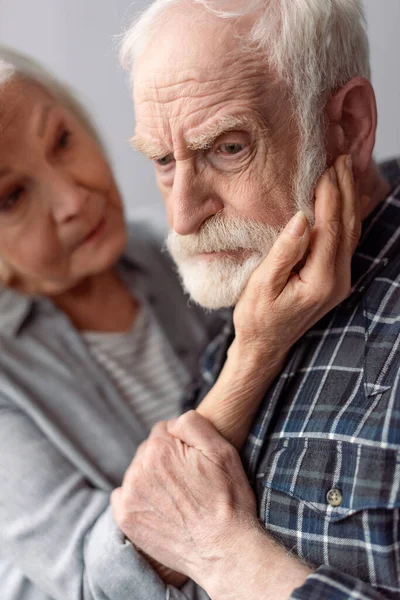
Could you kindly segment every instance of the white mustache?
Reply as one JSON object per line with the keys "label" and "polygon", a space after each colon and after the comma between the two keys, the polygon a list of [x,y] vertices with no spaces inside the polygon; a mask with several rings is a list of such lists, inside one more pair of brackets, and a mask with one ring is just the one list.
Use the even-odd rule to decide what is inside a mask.
{"label": "white mustache", "polygon": [[198,233],[182,236],[173,231],[169,233],[166,244],[170,253],[176,261],[187,259],[202,253],[224,252],[235,251],[241,249],[253,251],[263,254],[267,253],[280,233],[281,228],[278,228],[251,220],[246,220],[235,217],[226,217],[219,213],[207,220]]}

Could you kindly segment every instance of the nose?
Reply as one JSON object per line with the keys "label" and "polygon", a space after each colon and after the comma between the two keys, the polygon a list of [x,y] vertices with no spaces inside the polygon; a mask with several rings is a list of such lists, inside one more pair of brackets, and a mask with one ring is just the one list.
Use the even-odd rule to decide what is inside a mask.
{"label": "nose", "polygon": [[213,193],[211,183],[206,181],[206,176],[202,173],[197,173],[187,164],[181,164],[177,162],[173,186],[171,192],[168,209],[169,223],[176,233],[180,235],[188,235],[197,232],[205,220],[219,212],[223,208],[223,204],[217,194]]}
{"label": "nose", "polygon": [[79,184],[74,179],[67,176],[59,176],[54,179],[50,188],[50,202],[53,218],[59,224],[67,223],[80,215],[86,204],[88,196],[88,190]]}

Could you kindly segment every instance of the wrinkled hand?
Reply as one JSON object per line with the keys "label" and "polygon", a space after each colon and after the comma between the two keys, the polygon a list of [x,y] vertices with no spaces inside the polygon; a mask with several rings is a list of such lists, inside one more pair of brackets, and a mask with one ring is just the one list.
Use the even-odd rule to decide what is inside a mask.
{"label": "wrinkled hand", "polygon": [[[267,353],[267,358],[276,356],[279,360],[301,336],[321,318],[349,295],[351,287],[351,261],[361,233],[360,203],[354,184],[351,164],[346,163],[346,156],[340,156],[334,166],[321,177],[315,192],[315,225],[312,232],[303,213],[296,215],[280,235],[267,257],[253,274],[234,311],[234,322],[236,334],[236,343],[241,344],[241,348],[246,347]],[[303,258],[308,248],[309,252],[304,265],[297,273],[292,270]]]}
{"label": "wrinkled hand", "polygon": [[125,475],[122,487],[113,492],[111,501],[115,520],[128,539],[143,551],[165,565],[190,577],[205,587],[205,583],[226,559],[226,548],[241,544],[239,540],[248,532],[258,528],[255,500],[237,452],[223,437],[219,435],[210,423],[194,410],[169,423],[161,422],[154,427],[148,439],[140,446],[134,459]]}

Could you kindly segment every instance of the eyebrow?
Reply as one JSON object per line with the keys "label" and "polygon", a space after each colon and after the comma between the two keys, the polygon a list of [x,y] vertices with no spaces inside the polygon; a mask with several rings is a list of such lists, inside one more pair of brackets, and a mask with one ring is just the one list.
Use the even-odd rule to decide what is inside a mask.
{"label": "eyebrow", "polygon": [[[221,118],[204,128],[202,132],[187,139],[186,140],[186,145],[189,150],[206,150],[212,147],[215,142],[221,135],[226,134],[235,130],[246,128],[252,133],[261,126],[259,122],[244,116],[227,116]],[[135,135],[129,140],[132,147],[139,151],[150,159],[155,160],[166,156],[172,152],[158,143],[145,139]],[[264,123],[263,125],[264,132],[266,129]]]}
{"label": "eyebrow", "polygon": [[[48,104],[43,107],[41,116],[40,117],[39,125],[37,133],[39,137],[43,137],[45,133],[48,122],[49,116],[51,111],[55,106],[55,104]],[[13,171],[9,167],[5,167],[0,170],[0,179],[10,174]]]}
{"label": "eyebrow", "polygon": [[206,150],[212,147],[216,140],[223,135],[236,130],[245,128],[250,130],[252,134],[257,127],[256,126],[255,121],[244,116],[224,116],[208,126],[204,128],[202,132],[187,139],[187,147],[191,150]]}
{"label": "eyebrow", "polygon": [[129,140],[131,146],[146,156],[151,160],[156,160],[162,158],[170,153],[167,149],[156,143],[146,139],[141,138],[135,135]]}
{"label": "eyebrow", "polygon": [[52,110],[55,106],[55,104],[48,104],[43,106],[42,113],[40,118],[39,125],[37,133],[38,137],[43,138],[46,130],[50,114]]}

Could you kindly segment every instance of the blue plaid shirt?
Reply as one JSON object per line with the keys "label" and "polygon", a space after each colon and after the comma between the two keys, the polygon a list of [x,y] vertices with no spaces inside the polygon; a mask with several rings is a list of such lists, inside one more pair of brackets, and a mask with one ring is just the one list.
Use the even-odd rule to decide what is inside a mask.
{"label": "blue plaid shirt", "polygon": [[[400,161],[385,164],[382,169],[393,188],[391,195],[368,218],[363,227],[363,236],[353,261],[353,286],[351,296],[316,325],[293,347],[283,370],[264,398],[243,451],[243,461],[257,498],[259,517],[265,528],[292,552],[316,569],[302,587],[293,592],[290,600],[400,600],[400,233]],[[208,348],[203,359],[202,384],[192,395],[195,404],[207,393],[222,367],[233,334],[230,322]]]}

